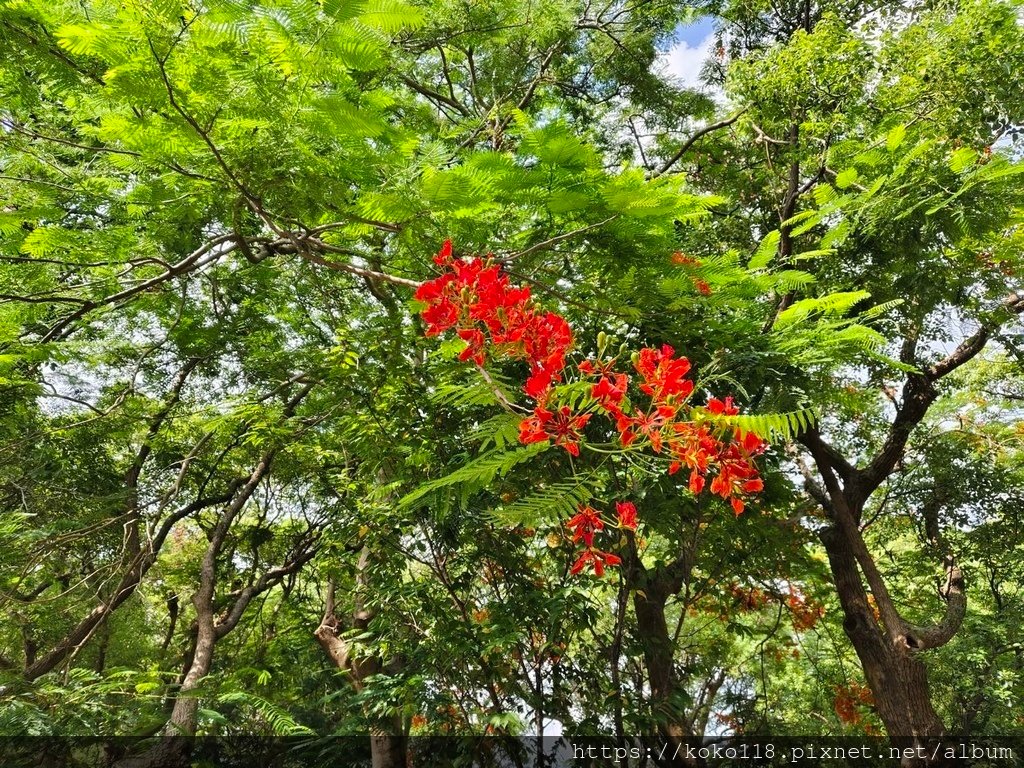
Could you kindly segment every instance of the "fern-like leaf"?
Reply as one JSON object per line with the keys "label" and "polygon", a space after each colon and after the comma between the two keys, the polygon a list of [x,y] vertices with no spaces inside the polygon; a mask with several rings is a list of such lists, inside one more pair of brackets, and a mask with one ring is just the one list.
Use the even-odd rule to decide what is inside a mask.
{"label": "fern-like leaf", "polygon": [[473,492],[481,489],[491,483],[495,478],[504,476],[517,465],[529,460],[550,447],[547,443],[538,443],[514,450],[494,450],[475,459],[445,476],[425,483],[398,501],[401,508],[414,508],[431,494],[455,487],[460,487],[464,498]]}
{"label": "fern-like leaf", "polygon": [[773,441],[781,441],[792,440],[815,423],[816,416],[812,409],[801,409],[795,411],[779,413],[755,414],[744,414],[732,416],[720,417],[722,421],[731,425],[743,432],[751,432],[766,440]]}
{"label": "fern-like leaf", "polygon": [[588,502],[593,496],[589,477],[578,477],[568,481],[554,483],[508,505],[492,510],[487,515],[501,525],[535,527],[569,517],[575,514],[579,505]]}

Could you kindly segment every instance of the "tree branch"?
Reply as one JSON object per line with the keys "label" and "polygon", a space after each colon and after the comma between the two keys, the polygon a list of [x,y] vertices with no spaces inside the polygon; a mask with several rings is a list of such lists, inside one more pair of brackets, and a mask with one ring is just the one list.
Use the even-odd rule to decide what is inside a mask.
{"label": "tree branch", "polygon": [[698,140],[711,133],[734,124],[747,110],[744,109],[730,117],[704,127],[696,132],[686,140],[677,152],[671,157],[658,169],[650,175],[650,178],[655,178],[664,174],[675,165]]}

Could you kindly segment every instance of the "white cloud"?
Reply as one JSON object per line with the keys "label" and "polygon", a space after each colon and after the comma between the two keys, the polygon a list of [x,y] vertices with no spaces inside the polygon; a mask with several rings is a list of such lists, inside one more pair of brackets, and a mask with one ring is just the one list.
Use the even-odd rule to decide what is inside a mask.
{"label": "white cloud", "polygon": [[661,57],[664,73],[672,77],[682,84],[688,87],[706,91],[710,88],[700,81],[700,73],[704,63],[711,57],[715,41],[715,34],[711,32],[695,45],[680,40]]}

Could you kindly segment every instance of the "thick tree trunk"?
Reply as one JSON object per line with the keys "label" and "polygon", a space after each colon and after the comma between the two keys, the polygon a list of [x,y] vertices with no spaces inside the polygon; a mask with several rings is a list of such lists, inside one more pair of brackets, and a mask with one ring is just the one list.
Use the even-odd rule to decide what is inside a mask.
{"label": "thick tree trunk", "polygon": [[[833,524],[820,535],[827,553],[844,616],[844,628],[859,657],[878,712],[894,747],[905,748],[900,764],[905,768],[951,765],[939,748],[947,730],[931,702],[926,668],[917,653],[946,644],[961,627],[967,608],[964,579],[950,552],[945,552],[946,583],[940,593],[947,606],[940,622],[926,626],[914,626],[902,617],[860,530],[864,507],[871,494],[897,469],[912,429],[920,422],[937,395],[934,382],[976,354],[984,345],[988,333],[983,329],[961,344],[954,354],[920,374],[911,375],[904,386],[903,399],[884,446],[864,470],[848,462],[812,428],[800,437],[813,456],[825,488],[808,478],[808,492],[821,503]],[[924,510],[930,539],[939,550],[941,537],[935,510]],[[914,362],[912,342],[900,353],[905,362]],[[868,603],[868,588],[875,604]]]}
{"label": "thick tree trunk", "polygon": [[926,667],[907,645],[890,641],[889,636],[879,625],[864,588],[851,545],[837,528],[829,528],[821,537],[826,549],[844,616],[844,630],[850,639],[861,662],[867,682],[873,694],[878,713],[895,748],[910,748],[901,761],[903,768],[947,765],[941,756],[931,759],[936,747],[945,736],[945,727],[931,703]]}
{"label": "thick tree trunk", "polygon": [[377,732],[371,731],[370,739],[371,747],[371,768],[407,768],[408,762],[408,741],[403,731],[400,718],[391,718],[388,730]]}
{"label": "thick tree trunk", "polygon": [[[352,658],[350,643],[339,632],[341,625],[336,609],[336,587],[332,580],[328,586],[324,615],[314,634],[318,642],[335,667],[346,674],[356,692],[363,690],[365,679],[384,670],[382,660],[376,656]],[[372,722],[370,728],[371,768],[406,768],[409,764],[408,738],[401,715],[396,713],[390,717]],[[357,595],[352,616],[352,626],[365,632],[372,618],[372,613],[364,608],[361,597]],[[365,547],[359,557],[357,581],[359,587],[365,586],[367,569],[369,565],[369,551]],[[389,670],[397,665],[389,663]]]}
{"label": "thick tree trunk", "polygon": [[685,719],[674,701],[677,687],[674,663],[674,645],[668,630],[665,614],[665,607],[668,594],[655,582],[650,581],[633,593],[638,632],[643,646],[644,660],[651,691],[651,705],[658,722],[659,734],[666,744],[664,765],[682,768],[694,768],[703,764],[699,759],[687,759],[687,746],[700,746],[695,737],[684,724]]}

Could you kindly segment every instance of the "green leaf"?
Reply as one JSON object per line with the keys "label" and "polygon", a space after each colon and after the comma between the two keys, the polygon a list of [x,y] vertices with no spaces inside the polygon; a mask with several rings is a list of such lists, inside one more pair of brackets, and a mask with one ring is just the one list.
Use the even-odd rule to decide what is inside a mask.
{"label": "green leaf", "polygon": [[903,142],[907,133],[905,125],[901,124],[892,128],[886,135],[886,146],[889,152],[895,152]]}
{"label": "green leaf", "polygon": [[847,168],[837,174],[835,181],[836,186],[840,189],[847,189],[857,182],[859,175],[856,168]]}
{"label": "green leaf", "polygon": [[748,264],[748,269],[754,271],[762,269],[768,266],[777,253],[778,247],[781,237],[781,232],[778,230],[774,230],[763,237],[755,253]]}

